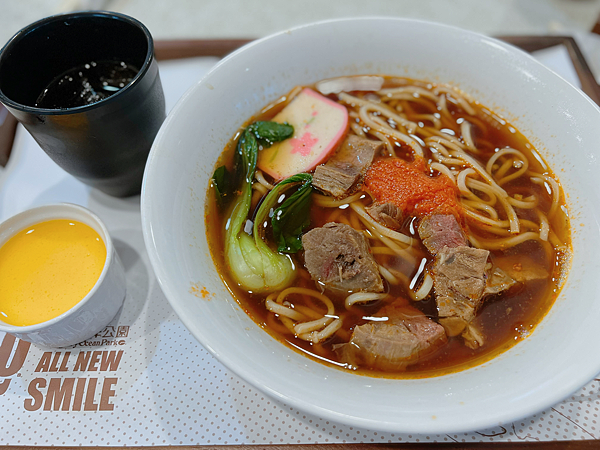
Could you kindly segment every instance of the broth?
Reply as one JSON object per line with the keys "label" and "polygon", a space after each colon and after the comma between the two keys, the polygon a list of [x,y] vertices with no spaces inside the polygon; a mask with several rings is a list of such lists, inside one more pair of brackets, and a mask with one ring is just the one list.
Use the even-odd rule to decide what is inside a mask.
{"label": "broth", "polygon": [[[376,315],[393,302],[396,307],[419,311],[435,322],[439,321],[435,285],[421,301],[414,301],[414,292],[432,272],[436,259],[421,242],[416,228],[422,217],[406,216],[398,232],[414,239],[410,252],[416,263],[412,265],[388,251],[375,239],[371,239],[371,250],[377,264],[393,271],[397,278],[406,277],[405,281],[395,285],[385,279],[385,299],[344,307],[346,293],[333,291],[316,282],[305,268],[303,251],[291,255],[297,275],[293,286],[322,291],[331,299],[342,325],[333,335],[318,343],[301,339],[284,326],[278,316],[264,306],[269,292],[257,295],[241,287],[232,275],[224,254],[225,230],[232,208],[221,208],[213,195],[208,195],[206,220],[211,253],[224,282],[242,307],[262,328],[278,340],[320,362],[366,375],[405,378],[436,376],[465,369],[489,360],[528,336],[547,313],[559,292],[567,273],[570,248],[569,222],[563,195],[554,175],[527,139],[513,127],[489,109],[456,90],[416,80],[386,77],[380,92],[400,87],[415,87],[421,95],[405,96],[385,104],[419,127],[410,136],[422,143],[423,155],[432,177],[442,176],[438,162],[445,161],[428,138],[447,135],[459,140],[466,153],[483,167],[502,149],[514,149],[526,158],[524,176],[502,179],[521,170],[524,161],[511,158],[509,151],[490,165],[492,178],[502,181],[502,188],[510,198],[521,228],[518,234],[507,225],[504,229],[482,223],[475,208],[459,193],[462,204],[460,221],[472,246],[489,249],[488,267],[508,267],[518,276],[531,268],[547,276],[520,281],[499,293],[488,293],[471,324],[485,336],[485,342],[477,348],[466,346],[461,336],[448,336],[447,342],[398,370],[383,370],[377,367],[355,366],[340,359],[336,345],[348,342],[356,327],[382,319]],[[323,207],[313,200],[308,231],[332,222],[345,223],[369,235],[368,226],[348,203],[335,207]],[[396,157],[413,164],[418,157],[413,147],[388,135],[384,137],[391,145]],[[325,308],[316,301],[300,294],[292,294],[286,299],[299,311],[309,308],[327,316]],[[289,103],[296,90],[270,105],[250,121],[271,119]],[[361,131],[370,139],[382,139],[362,119],[351,111],[350,135]],[[232,141],[225,149],[218,163],[232,168],[236,142]],[[486,215],[483,220],[512,225],[510,211],[495,206],[498,218],[492,220]],[[468,166],[449,162],[447,166],[454,177]],[[374,97],[373,92],[349,92],[353,99],[369,99]],[[510,239],[528,234],[537,236],[514,245]],[[363,195],[355,204],[369,206],[373,201],[369,195]],[[438,92],[438,98],[444,97],[443,106],[428,97],[428,92]],[[253,218],[260,201],[255,194],[249,218]],[[340,95],[332,94],[327,98],[351,107]],[[473,188],[473,192],[485,200],[484,192]],[[324,197],[315,190],[312,195],[316,199]],[[376,161],[391,156],[377,155]],[[488,270],[485,281],[490,284]]]}

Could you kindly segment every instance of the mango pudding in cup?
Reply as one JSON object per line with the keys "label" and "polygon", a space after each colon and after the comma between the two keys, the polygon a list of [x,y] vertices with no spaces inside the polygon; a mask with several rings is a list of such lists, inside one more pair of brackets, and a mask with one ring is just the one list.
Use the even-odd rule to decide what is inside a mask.
{"label": "mango pudding in cup", "polygon": [[16,215],[0,224],[0,330],[32,343],[50,347],[62,347],[76,344],[95,334],[103,328],[115,317],[123,302],[126,290],[124,270],[106,227],[95,214],[83,207],[71,204],[56,204],[31,209]]}

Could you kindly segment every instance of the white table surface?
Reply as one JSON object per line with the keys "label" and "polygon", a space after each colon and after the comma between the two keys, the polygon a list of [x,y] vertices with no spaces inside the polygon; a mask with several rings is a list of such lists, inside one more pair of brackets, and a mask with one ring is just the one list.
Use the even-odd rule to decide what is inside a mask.
{"label": "white table surface", "polygon": [[367,0],[172,0],[166,1],[138,0],[0,0],[0,45],[7,41],[19,29],[34,21],[49,15],[76,9],[105,9],[124,13],[135,17],[145,24],[156,39],[224,38],[233,37],[257,38],[298,25],[315,21],[335,18],[363,16],[381,16],[402,17],[439,22],[491,35],[540,35],[551,34],[574,35],[596,75],[600,77],[600,37],[590,36],[589,32],[600,15],[600,0]]}

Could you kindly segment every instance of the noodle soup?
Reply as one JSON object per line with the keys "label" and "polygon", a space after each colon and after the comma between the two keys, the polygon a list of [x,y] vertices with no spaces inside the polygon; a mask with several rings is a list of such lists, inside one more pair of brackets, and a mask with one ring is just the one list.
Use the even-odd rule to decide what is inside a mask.
{"label": "noodle soup", "polygon": [[[298,86],[247,123],[224,150],[214,176],[207,205],[208,239],[216,267],[237,301],[260,326],[283,343],[322,363],[363,374],[394,377],[426,377],[462,370],[492,358],[528,336],[550,308],[565,279],[570,249],[569,221],[560,184],[549,167],[525,137],[494,112],[450,86],[402,78],[367,76],[324,81],[308,88]],[[319,121],[330,121],[333,131],[323,132]],[[339,117],[339,107],[345,108],[347,123]]]}

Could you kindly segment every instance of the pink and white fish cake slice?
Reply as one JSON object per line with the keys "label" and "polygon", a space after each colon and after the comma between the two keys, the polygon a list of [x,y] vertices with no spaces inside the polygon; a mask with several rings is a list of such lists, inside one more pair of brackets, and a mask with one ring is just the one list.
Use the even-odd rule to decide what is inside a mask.
{"label": "pink and white fish cake slice", "polygon": [[260,151],[258,157],[258,168],[278,181],[298,173],[308,172],[327,159],[330,154],[337,148],[347,133],[348,127],[348,114],[346,108],[306,87],[284,108],[271,120],[280,123],[286,122],[294,127],[294,134],[292,138],[275,144],[269,148]]}

